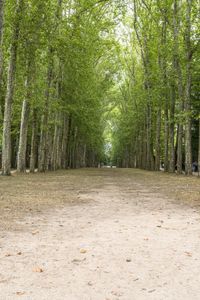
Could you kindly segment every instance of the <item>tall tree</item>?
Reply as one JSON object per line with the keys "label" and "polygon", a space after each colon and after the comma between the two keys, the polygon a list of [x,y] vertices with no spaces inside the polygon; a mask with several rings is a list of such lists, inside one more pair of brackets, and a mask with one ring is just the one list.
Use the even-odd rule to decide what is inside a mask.
{"label": "tall tree", "polygon": [[2,175],[10,175],[11,171],[11,122],[12,104],[13,100],[14,88],[16,70],[17,56],[17,52],[19,40],[20,25],[22,16],[24,1],[22,0],[16,0],[16,6],[15,17],[13,25],[13,33],[10,48],[10,58],[8,72],[7,85],[7,89],[5,101],[4,119],[3,130],[2,153]]}
{"label": "tall tree", "polygon": [[3,58],[3,48],[2,50],[3,42],[3,34],[4,16],[4,0],[0,0],[0,108],[3,116],[4,109],[3,104],[3,96],[2,98],[3,90]]}

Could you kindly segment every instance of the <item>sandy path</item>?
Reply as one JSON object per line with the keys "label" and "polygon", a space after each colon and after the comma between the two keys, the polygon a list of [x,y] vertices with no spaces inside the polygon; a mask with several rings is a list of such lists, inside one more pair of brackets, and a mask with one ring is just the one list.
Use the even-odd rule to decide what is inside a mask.
{"label": "sandy path", "polygon": [[[200,300],[200,215],[197,209],[178,202],[171,197],[166,196],[148,186],[148,176],[143,182],[142,177],[122,170],[96,170],[84,171],[74,174],[71,180],[76,188],[70,191],[71,203],[48,208],[37,214],[27,215],[14,222],[23,226],[23,230],[0,231],[0,300],[20,299],[31,300],[143,300],[149,299],[156,300]],[[60,186],[57,191],[58,198],[68,193],[69,187],[65,189],[65,174],[63,174]],[[51,196],[51,190],[46,190],[46,196]]]}

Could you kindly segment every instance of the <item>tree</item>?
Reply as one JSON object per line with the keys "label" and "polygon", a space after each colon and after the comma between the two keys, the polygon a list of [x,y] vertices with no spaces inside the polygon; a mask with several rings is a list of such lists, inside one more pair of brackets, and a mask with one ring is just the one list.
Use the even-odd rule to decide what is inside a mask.
{"label": "tree", "polygon": [[16,70],[17,57],[17,53],[19,38],[20,26],[22,15],[24,0],[18,0],[16,3],[15,19],[13,25],[13,32],[10,49],[10,57],[8,73],[7,84],[7,89],[5,101],[4,122],[3,126],[3,130],[2,153],[2,175],[10,175],[11,169],[11,120],[12,106],[14,89],[14,85]]}

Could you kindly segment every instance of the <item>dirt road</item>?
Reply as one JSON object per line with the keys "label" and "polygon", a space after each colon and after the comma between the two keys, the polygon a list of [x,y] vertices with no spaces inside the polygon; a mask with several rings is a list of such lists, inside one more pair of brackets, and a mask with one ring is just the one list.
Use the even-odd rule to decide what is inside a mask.
{"label": "dirt road", "polygon": [[198,178],[187,178],[180,176],[154,173],[136,170],[105,169],[97,170],[92,169],[20,176],[13,176],[9,178],[0,178],[0,300],[13,300],[17,299],[32,300],[173,300],[200,300],[200,182]]}

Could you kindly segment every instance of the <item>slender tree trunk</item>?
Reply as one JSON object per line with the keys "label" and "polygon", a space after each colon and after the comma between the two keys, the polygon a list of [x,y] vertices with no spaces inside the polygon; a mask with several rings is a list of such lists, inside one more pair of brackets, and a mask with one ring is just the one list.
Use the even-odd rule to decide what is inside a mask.
{"label": "slender tree trunk", "polygon": [[5,101],[4,119],[3,130],[2,153],[2,175],[10,175],[11,171],[11,115],[13,98],[14,90],[14,86],[16,70],[16,69],[18,42],[20,28],[21,14],[23,7],[23,0],[18,0],[17,2],[17,6],[15,14],[15,21],[13,27],[13,33],[10,50],[10,58],[8,72],[7,85],[7,89]]}
{"label": "slender tree trunk", "polygon": [[198,174],[200,177],[200,117],[199,119],[199,130],[198,145]]}
{"label": "slender tree trunk", "polygon": [[3,35],[4,19],[4,1],[6,0],[0,0],[0,81],[2,81],[3,65],[3,56],[2,49],[3,39]]}
{"label": "slender tree trunk", "polygon": [[49,59],[47,75],[47,79],[45,95],[45,99],[44,110],[41,121],[41,128],[40,139],[39,148],[38,167],[38,171],[40,172],[44,172],[46,171],[47,157],[47,143],[48,127],[49,111],[50,91],[53,75],[53,51],[52,47],[50,47],[49,52]]}
{"label": "slender tree trunk", "polygon": [[51,168],[51,159],[53,144],[53,137],[50,131],[48,131],[47,136],[47,140],[46,144],[47,142],[46,146],[47,144],[46,152],[45,167],[45,171],[48,170],[52,169]]}
{"label": "slender tree trunk", "polygon": [[3,44],[3,36],[4,18],[4,4],[5,0],[0,0],[0,107],[2,115],[3,117],[4,113],[3,92],[3,52],[2,48]]}
{"label": "slender tree trunk", "polygon": [[37,113],[36,109],[33,109],[33,113],[32,128],[31,144],[31,148],[30,165],[30,172],[33,173],[35,172],[36,162],[36,153],[37,137]]}
{"label": "slender tree trunk", "polygon": [[160,170],[160,141],[161,125],[161,108],[160,106],[158,107],[157,116],[156,132],[156,136],[155,153],[155,170],[158,171]]}
{"label": "slender tree trunk", "polygon": [[164,102],[164,171],[167,172],[169,168],[169,109],[168,88],[167,67],[166,49],[167,39],[167,23],[166,10],[163,10],[163,23],[162,27],[161,44],[159,56],[159,62],[161,78],[161,87],[162,93],[161,91],[162,98]]}
{"label": "slender tree trunk", "polygon": [[55,127],[54,131],[53,146],[51,160],[51,169],[55,171],[56,170],[60,168],[60,149],[60,142],[61,138],[60,133],[61,133],[60,122],[60,114],[59,111],[56,115]]}
{"label": "slender tree trunk", "polygon": [[174,172],[175,172],[175,145],[174,137],[175,139],[174,130],[174,123],[175,105],[175,88],[173,84],[172,83],[171,90],[171,97],[170,114],[170,118],[169,135],[169,142],[170,140],[169,147],[169,172],[173,173]]}
{"label": "slender tree trunk", "polygon": [[87,149],[87,145],[85,144],[83,148],[83,154],[82,163],[82,167],[85,168],[86,166],[86,157]]}
{"label": "slender tree trunk", "polygon": [[57,169],[61,169],[62,167],[62,128],[60,125],[59,128],[57,143]]}
{"label": "slender tree trunk", "polygon": [[76,156],[77,142],[78,128],[76,127],[75,126],[73,135],[72,150],[72,157],[71,166],[74,170],[76,167]]}
{"label": "slender tree trunk", "polygon": [[164,140],[164,171],[166,172],[168,171],[169,163],[169,123],[168,125],[169,121],[168,104],[168,100],[166,96],[165,103],[165,117]]}
{"label": "slender tree trunk", "polygon": [[20,172],[26,172],[26,158],[27,140],[28,128],[28,124],[30,109],[30,102],[32,86],[32,81],[33,71],[32,67],[33,59],[31,56],[29,62],[28,60],[27,69],[27,76],[25,84],[26,92],[26,97],[23,102],[22,108],[21,119],[20,134],[19,145],[17,161],[17,171]]}
{"label": "slender tree trunk", "polygon": [[29,115],[30,107],[29,103],[27,99],[24,99],[22,109],[21,117],[20,134],[19,145],[17,161],[17,171],[20,172],[26,172],[26,154],[27,142],[28,124]]}
{"label": "slender tree trunk", "polygon": [[[179,113],[183,112],[184,106],[183,91],[182,72],[180,64],[180,60],[179,55],[180,57],[179,42],[179,36],[180,20],[178,10],[178,4],[177,0],[174,0],[173,17],[173,41],[174,45],[173,50],[173,55],[175,74],[176,75],[178,82],[178,101]],[[183,166],[182,155],[183,135],[183,129],[182,120],[180,119],[178,123],[178,129],[177,133],[178,137],[177,152],[177,173],[180,174],[182,173],[182,164]]]}
{"label": "slender tree trunk", "polygon": [[183,167],[182,168],[183,163],[182,152],[183,136],[183,126],[182,124],[178,124],[177,131],[177,137],[178,135],[177,142],[177,173],[180,174],[182,173]]}
{"label": "slender tree trunk", "polygon": [[149,170],[153,170],[154,168],[153,154],[152,137],[152,110],[151,103],[148,103],[147,106],[147,169]]}
{"label": "slender tree trunk", "polygon": [[138,165],[135,167],[140,168],[144,167],[143,166],[142,164],[143,154],[143,142],[142,135],[142,131],[140,128],[139,139],[139,146],[138,150],[139,148],[138,157]]}
{"label": "slender tree trunk", "polygon": [[146,134],[146,122],[144,122],[143,137],[142,136],[143,150],[143,154],[142,163],[143,169],[146,169],[147,167],[147,149]]}
{"label": "slender tree trunk", "polygon": [[186,32],[185,36],[186,36],[185,40],[186,44],[186,78],[185,99],[185,109],[186,115],[185,136],[185,174],[190,175],[192,174],[192,156],[191,135],[191,63],[192,59],[191,42],[191,36],[190,38],[191,32],[191,5],[192,1],[191,0],[187,0],[186,17]]}
{"label": "slender tree trunk", "polygon": [[65,114],[67,113],[64,113],[63,128],[62,145],[62,160],[61,165],[62,163],[61,167],[64,169],[68,168],[67,167],[67,148],[68,140],[69,136],[68,138],[69,130],[69,117]]}

